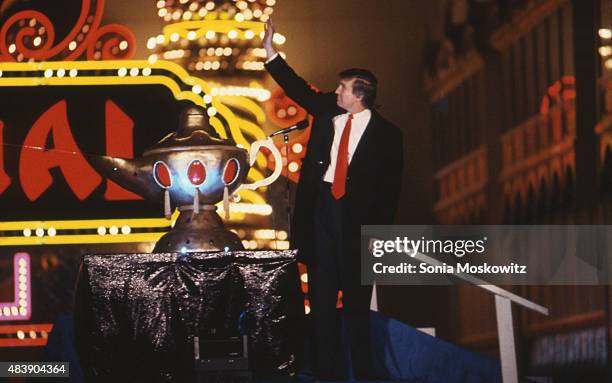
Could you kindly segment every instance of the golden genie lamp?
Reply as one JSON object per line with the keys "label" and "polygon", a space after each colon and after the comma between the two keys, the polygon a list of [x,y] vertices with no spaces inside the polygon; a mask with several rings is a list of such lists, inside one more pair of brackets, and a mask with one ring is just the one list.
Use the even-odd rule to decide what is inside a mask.
{"label": "golden genie lamp", "polygon": [[[189,106],[181,111],[178,129],[144,152],[141,157],[133,160],[106,156],[97,156],[90,159],[96,169],[119,185],[152,201],[164,201],[166,217],[169,217],[173,207],[178,207],[180,213],[174,227],[159,239],[154,248],[154,253],[175,252],[199,252],[244,250],[242,243],[234,233],[227,230],[217,212],[215,204],[223,200],[225,210],[228,215],[230,196],[243,189],[253,189],[271,184],[280,176],[282,165],[280,153],[270,138],[260,140],[253,143],[249,152],[227,140],[221,139],[209,124],[206,110],[198,106]],[[269,177],[251,184],[244,183],[250,168],[255,161],[257,153],[261,147],[266,147],[274,156],[276,167]]]}

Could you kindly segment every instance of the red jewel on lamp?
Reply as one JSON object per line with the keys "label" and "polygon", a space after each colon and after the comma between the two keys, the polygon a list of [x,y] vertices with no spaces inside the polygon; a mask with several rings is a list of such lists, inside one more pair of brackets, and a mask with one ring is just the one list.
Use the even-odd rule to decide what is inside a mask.
{"label": "red jewel on lamp", "polygon": [[153,176],[155,181],[160,187],[164,189],[164,213],[167,218],[171,217],[171,212],[170,195],[168,190],[172,185],[172,179],[171,175],[170,170],[166,164],[162,161],[157,161],[153,167]]}
{"label": "red jewel on lamp", "polygon": [[226,164],[223,176],[223,180],[225,185],[229,185],[233,183],[236,179],[238,175],[239,165],[238,161],[236,159],[232,158]]}
{"label": "red jewel on lamp", "polygon": [[154,164],[153,172],[156,183],[162,188],[167,189],[172,186],[172,180],[170,171],[167,165],[163,161],[159,161]]}
{"label": "red jewel on lamp", "polygon": [[190,164],[187,171],[188,178],[192,184],[196,186],[196,189],[194,194],[193,209],[194,213],[198,214],[199,210],[199,191],[198,187],[204,183],[206,176],[206,170],[202,162],[198,160],[193,160]]}
{"label": "red jewel on lamp", "polygon": [[204,183],[206,176],[206,170],[202,162],[198,160],[193,160],[190,164],[188,168],[188,177],[191,183],[196,186],[199,186]]}
{"label": "red jewel on lamp", "polygon": [[237,159],[233,158],[226,163],[225,168],[223,174],[224,190],[223,197],[223,204],[225,216],[227,219],[230,215],[229,210],[229,190],[228,186],[234,182],[238,178],[239,170],[239,163]]}

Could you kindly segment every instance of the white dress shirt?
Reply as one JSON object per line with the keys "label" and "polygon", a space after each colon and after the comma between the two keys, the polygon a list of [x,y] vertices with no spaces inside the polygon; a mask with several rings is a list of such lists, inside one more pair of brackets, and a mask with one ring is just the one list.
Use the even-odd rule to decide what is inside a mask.
{"label": "white dress shirt", "polygon": [[[333,183],[334,179],[336,164],[341,137],[348,119],[349,113],[344,113],[333,118],[334,132],[334,137],[330,152],[331,158],[330,164],[325,173],[323,179],[326,182]],[[364,109],[364,110],[353,115],[353,119],[351,125],[351,130],[349,138],[348,151],[348,160],[350,165],[351,160],[361,138],[371,118],[371,113],[370,109]]]}

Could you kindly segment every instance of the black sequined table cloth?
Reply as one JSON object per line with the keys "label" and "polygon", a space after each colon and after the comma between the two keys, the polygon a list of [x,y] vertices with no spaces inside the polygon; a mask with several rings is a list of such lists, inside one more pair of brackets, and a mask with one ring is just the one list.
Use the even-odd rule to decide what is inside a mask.
{"label": "black sequined table cloth", "polygon": [[221,338],[246,332],[249,342],[249,365],[256,379],[274,379],[285,380],[295,372],[295,353],[299,348],[298,343],[303,308],[294,250],[281,251],[249,251],[217,253],[88,255],[84,257],[78,283],[75,311],[76,344],[82,368],[89,381],[160,381],[185,382],[194,381],[193,337],[215,336]]}

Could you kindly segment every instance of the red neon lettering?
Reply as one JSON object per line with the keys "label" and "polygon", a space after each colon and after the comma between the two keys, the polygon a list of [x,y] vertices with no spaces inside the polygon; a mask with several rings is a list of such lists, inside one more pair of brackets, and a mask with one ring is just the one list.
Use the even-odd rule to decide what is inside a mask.
{"label": "red neon lettering", "polygon": [[11,184],[11,180],[4,170],[4,155],[3,150],[4,146],[3,141],[3,132],[4,124],[2,120],[0,120],[0,194]]}
{"label": "red neon lettering", "polygon": [[[59,167],[68,184],[79,200],[83,200],[89,196],[100,183],[102,178],[88,163],[79,149],[72,135],[67,118],[66,100],[62,100],[54,105],[39,117],[26,137],[20,154],[19,169],[20,181],[25,194],[29,200],[34,201],[49,188],[53,181],[52,177],[49,172],[50,168]],[[54,148],[47,150],[45,146],[49,134],[52,134]]]}
{"label": "red neon lettering", "polygon": [[[105,104],[106,145],[106,153],[110,156],[128,158],[133,158],[133,129],[134,125],[132,119],[126,114],[112,101],[109,100]],[[142,199],[142,197],[123,188],[108,179],[104,197],[107,200],[133,200]]]}

